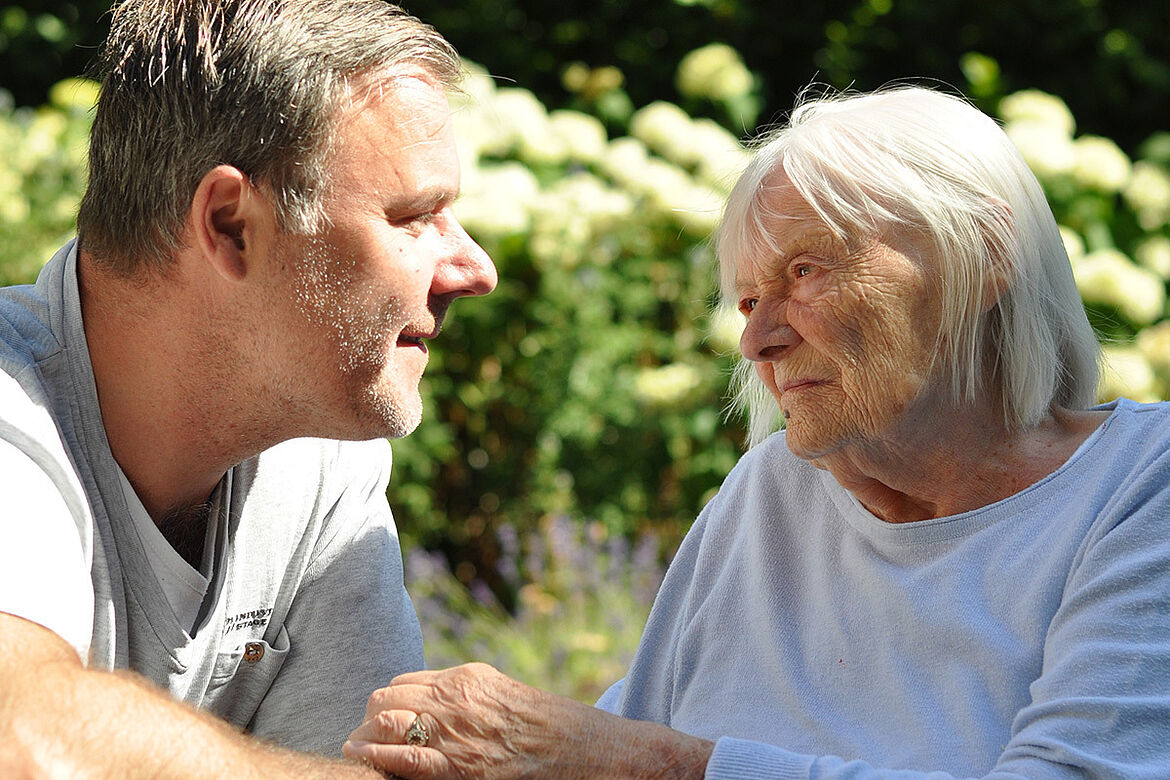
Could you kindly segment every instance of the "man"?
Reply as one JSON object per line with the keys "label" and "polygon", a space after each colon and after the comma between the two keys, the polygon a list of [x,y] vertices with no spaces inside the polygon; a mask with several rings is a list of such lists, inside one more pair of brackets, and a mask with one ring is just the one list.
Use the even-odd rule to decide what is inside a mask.
{"label": "man", "polygon": [[450,214],[460,182],[445,94],[459,76],[459,59],[438,33],[382,0],[129,0],[116,8],[103,60],[106,73],[92,133],[90,184],[80,209],[78,238],[49,261],[35,286],[0,290],[0,612],[0,776],[378,776],[359,764],[330,759],[360,720],[370,690],[423,663],[419,625],[403,587],[400,550],[384,494],[391,456],[385,437],[407,435],[421,418],[418,383],[447,307],[458,296],[487,294],[496,284],[495,268]]}

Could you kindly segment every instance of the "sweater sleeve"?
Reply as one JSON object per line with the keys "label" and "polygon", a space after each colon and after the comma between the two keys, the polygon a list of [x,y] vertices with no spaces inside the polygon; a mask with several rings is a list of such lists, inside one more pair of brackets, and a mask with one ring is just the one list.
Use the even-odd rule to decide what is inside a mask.
{"label": "sweater sleeve", "polygon": [[[1030,687],[1031,700],[1015,716],[1009,741],[985,780],[1100,778],[1153,779],[1170,777],[1170,523],[1166,523],[1166,509],[1170,504],[1170,472],[1156,467],[1111,499],[1081,548],[1066,581],[1063,598],[1046,634],[1042,670]],[[711,780],[806,780],[947,780],[953,776],[940,772],[886,769],[834,756],[801,755],[770,744],[726,737],[719,739],[705,774]]]}

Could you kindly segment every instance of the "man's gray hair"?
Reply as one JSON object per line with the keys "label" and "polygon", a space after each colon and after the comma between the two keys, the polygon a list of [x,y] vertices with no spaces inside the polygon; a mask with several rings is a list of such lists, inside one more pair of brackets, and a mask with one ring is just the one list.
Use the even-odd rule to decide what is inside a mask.
{"label": "man's gray hair", "polygon": [[[1080,410],[1095,403],[1100,348],[1084,311],[1058,228],[1040,185],[999,125],[960,98],[920,87],[901,87],[869,94],[833,96],[804,102],[796,108],[787,124],[762,138],[753,160],[730,194],[716,241],[724,306],[735,306],[735,268],[741,260],[777,251],[773,240],[762,227],[772,207],[764,180],[781,171],[827,226],[848,243],[898,232],[927,238],[940,279],[943,312],[935,360],[959,401],[986,394],[994,401],[1008,429],[1017,430],[1037,424],[1053,404]],[[736,371],[736,404],[749,414],[749,441],[756,443],[777,427],[778,406],[745,358]],[[1007,287],[989,310],[984,303],[1002,279]]]}
{"label": "man's gray hair", "polygon": [[345,104],[352,82],[404,65],[419,66],[444,89],[457,85],[462,70],[456,51],[434,29],[383,0],[125,0],[113,10],[111,31],[100,59],[102,86],[90,140],[90,177],[77,220],[81,246],[108,267],[128,275],[145,266],[162,270],[182,243],[185,222],[196,187],[207,172],[221,163],[234,166],[269,191],[281,230],[310,233],[323,223],[322,196],[328,185],[327,162],[338,110]]}

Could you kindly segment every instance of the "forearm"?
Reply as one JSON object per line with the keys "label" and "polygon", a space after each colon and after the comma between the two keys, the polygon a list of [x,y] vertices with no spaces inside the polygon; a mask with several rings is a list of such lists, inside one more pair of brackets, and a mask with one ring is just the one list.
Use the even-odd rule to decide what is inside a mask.
{"label": "forearm", "polygon": [[702,780],[715,743],[673,730],[659,724],[627,720],[608,714],[597,721],[610,733],[603,743],[611,747],[607,750],[599,750],[597,742],[581,745],[582,754],[603,765],[603,776],[617,780],[626,778],[633,780]]}
{"label": "forearm", "polygon": [[332,760],[270,746],[243,734],[226,723],[174,700],[133,675],[74,670],[61,673],[42,668],[46,675],[34,701],[19,695],[8,698],[3,708],[15,754],[36,768],[34,776],[58,777],[179,778],[230,776],[236,778],[377,778],[376,772],[351,762]]}
{"label": "forearm", "polygon": [[223,721],[175,700],[137,675],[86,670],[80,664],[73,650],[49,630],[8,615],[0,615],[0,746],[0,775],[41,777],[182,778],[230,776],[234,778],[378,778],[379,774],[356,763],[327,759],[273,747],[245,735]]}

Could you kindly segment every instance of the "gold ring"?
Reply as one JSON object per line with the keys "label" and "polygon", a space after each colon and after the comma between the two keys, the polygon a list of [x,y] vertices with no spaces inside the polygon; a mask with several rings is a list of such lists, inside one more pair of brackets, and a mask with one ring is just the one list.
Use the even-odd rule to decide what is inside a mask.
{"label": "gold ring", "polygon": [[429,731],[421,720],[421,714],[416,716],[405,734],[405,744],[424,747],[428,744],[430,736]]}

